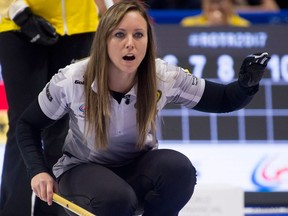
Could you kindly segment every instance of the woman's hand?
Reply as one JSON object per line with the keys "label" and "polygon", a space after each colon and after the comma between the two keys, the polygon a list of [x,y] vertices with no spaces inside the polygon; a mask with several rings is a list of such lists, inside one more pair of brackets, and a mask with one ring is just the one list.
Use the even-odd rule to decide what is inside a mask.
{"label": "woman's hand", "polygon": [[262,78],[267,65],[271,57],[265,52],[261,53],[257,53],[252,55],[247,56],[244,60],[240,69],[239,78],[238,78],[240,85],[246,88],[252,87],[258,85]]}
{"label": "woman's hand", "polygon": [[52,203],[53,199],[52,199],[54,190],[56,193],[57,191],[57,184],[51,176],[47,173],[43,172],[44,173],[40,173],[33,177],[31,181],[31,187],[33,191],[36,195],[38,197],[42,200],[48,203],[48,205],[52,205]]}

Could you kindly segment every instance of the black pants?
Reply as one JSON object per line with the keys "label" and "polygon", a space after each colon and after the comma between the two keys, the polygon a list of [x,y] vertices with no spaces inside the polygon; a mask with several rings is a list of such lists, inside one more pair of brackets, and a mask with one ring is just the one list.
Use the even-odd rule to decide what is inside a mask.
{"label": "black pants", "polygon": [[[2,66],[2,72],[6,93],[9,108],[8,111],[9,129],[7,135],[7,140],[4,158],[1,187],[0,208],[0,216],[31,216],[31,192],[30,180],[27,175],[25,166],[16,143],[15,130],[17,120],[26,107],[35,99],[44,86],[59,69],[71,63],[71,61],[80,59],[88,56],[94,33],[81,34],[77,35],[60,37],[56,45],[48,46],[35,45],[23,39],[20,33],[12,32],[4,32],[0,34],[0,63]],[[67,133],[68,124],[68,118],[65,118],[43,132],[43,141],[46,159],[50,167],[54,164],[61,154],[63,142]],[[59,215],[56,213],[60,208],[63,213],[63,209],[54,204],[50,207],[45,203],[36,198],[34,215],[44,216],[47,215]]]}
{"label": "black pants", "polygon": [[189,200],[193,193],[196,182],[196,173],[195,169],[188,158],[182,154],[173,150],[162,149],[158,150],[153,150],[146,153],[129,164],[121,167],[114,168],[110,168],[97,164],[86,164],[80,165],[68,171],[61,176],[59,182],[59,190],[62,195],[80,206],[99,216],[132,216],[136,210],[140,208],[144,210],[143,216],[176,216],[178,213]]}

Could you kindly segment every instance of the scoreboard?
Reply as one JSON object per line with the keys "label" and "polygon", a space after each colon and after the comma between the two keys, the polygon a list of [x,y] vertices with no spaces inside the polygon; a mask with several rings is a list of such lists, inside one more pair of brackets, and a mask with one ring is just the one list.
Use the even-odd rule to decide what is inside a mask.
{"label": "scoreboard", "polygon": [[221,183],[239,186],[245,191],[245,206],[287,206],[288,187],[288,105],[288,25],[255,25],[247,28],[231,27],[193,27],[185,28],[178,25],[154,25],[158,56],[173,64],[181,66],[197,76],[220,83],[228,83],[237,79],[242,62],[247,55],[262,52],[268,52],[271,57],[267,69],[261,82],[259,91],[248,106],[241,110],[223,114],[205,113],[174,105],[168,105],[160,114],[160,119],[158,123],[158,138],[161,146],[175,149],[187,155],[196,167],[198,174],[198,183]]}
{"label": "scoreboard", "polygon": [[271,57],[263,79],[260,84],[260,89],[250,104],[244,109],[226,114],[214,114],[204,113],[172,105],[167,106],[161,113],[161,120],[159,124],[158,138],[166,142],[172,142],[176,141],[185,142],[204,142],[223,143],[227,142],[248,143],[266,142],[269,143],[288,143],[288,45],[287,41],[288,35],[288,26],[282,25],[257,25],[250,27],[191,27],[187,28],[176,25],[154,25],[157,46],[158,56],[173,64],[181,66],[197,76],[217,82],[222,83],[228,83],[238,78],[238,73],[244,58],[250,54],[262,52],[268,52]]}

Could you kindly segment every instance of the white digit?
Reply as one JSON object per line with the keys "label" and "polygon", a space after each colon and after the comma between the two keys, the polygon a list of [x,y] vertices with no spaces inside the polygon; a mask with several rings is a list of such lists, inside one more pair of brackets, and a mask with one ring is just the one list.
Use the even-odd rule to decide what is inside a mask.
{"label": "white digit", "polygon": [[284,55],[282,58],[281,63],[281,72],[283,79],[283,80],[288,82],[288,55]]}
{"label": "white digit", "polygon": [[190,65],[194,66],[194,68],[192,72],[192,74],[193,74],[198,77],[201,78],[203,74],[203,69],[206,63],[206,57],[203,55],[193,55],[189,56],[189,61]]}
{"label": "white digit", "polygon": [[271,77],[272,81],[276,82],[279,81],[280,81],[280,69],[279,67],[280,63],[279,56],[277,55],[271,55],[271,58],[268,63],[267,68],[268,69],[271,71]]}
{"label": "white digit", "polygon": [[163,58],[163,60],[169,63],[170,64],[174,65],[178,65],[178,60],[176,56],[171,54],[167,54],[169,55],[165,55]]}
{"label": "white digit", "polygon": [[232,57],[228,55],[222,55],[218,58],[217,63],[218,67],[217,71],[218,77],[222,82],[231,82],[233,80],[234,76],[235,73],[233,68],[234,64]]}

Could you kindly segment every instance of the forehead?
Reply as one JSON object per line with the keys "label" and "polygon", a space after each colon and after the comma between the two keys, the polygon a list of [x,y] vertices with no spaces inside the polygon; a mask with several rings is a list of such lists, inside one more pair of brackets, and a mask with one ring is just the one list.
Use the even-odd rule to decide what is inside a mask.
{"label": "forehead", "polygon": [[145,19],[140,13],[139,11],[133,10],[134,11],[130,11],[125,14],[117,27],[118,28],[125,27],[136,27],[146,29],[147,27],[147,23]]}

